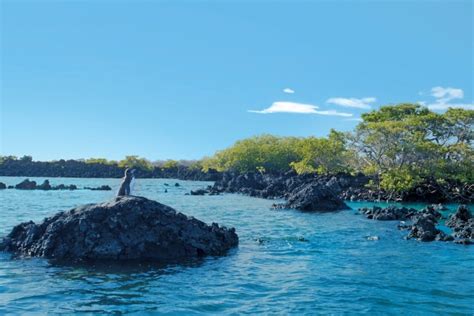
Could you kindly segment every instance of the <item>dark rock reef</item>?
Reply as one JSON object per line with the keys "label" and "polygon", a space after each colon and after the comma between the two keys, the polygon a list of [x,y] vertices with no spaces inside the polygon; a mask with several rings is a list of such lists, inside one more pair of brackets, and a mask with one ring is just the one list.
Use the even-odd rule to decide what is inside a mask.
{"label": "dark rock reef", "polygon": [[436,228],[437,223],[437,219],[433,216],[429,214],[420,214],[419,216],[415,216],[413,223],[408,234],[407,239],[416,239],[420,241],[427,242],[436,240],[441,241],[451,241],[455,239],[451,236],[447,235],[442,231]]}
{"label": "dark rock reef", "polygon": [[280,209],[285,208],[291,208],[306,211],[331,211],[347,209],[347,206],[338,195],[341,189],[341,185],[347,185],[348,180],[342,176],[338,178],[334,177],[322,177],[310,174],[297,176],[294,172],[288,172],[280,175],[275,175],[255,173],[238,174],[228,173],[224,173],[222,180],[215,182],[214,186],[208,190],[214,194],[222,192],[243,194],[255,197],[270,199],[285,199],[288,203],[278,204],[274,204],[274,208]]}
{"label": "dark rock reef", "polygon": [[417,211],[416,209],[410,208],[391,206],[384,208],[377,206],[361,208],[358,211],[369,219],[386,221],[397,220],[406,220],[411,218]]}
{"label": "dark rock reef", "polygon": [[[52,186],[48,179],[44,180],[42,184],[37,185],[36,181],[31,181],[28,179],[26,179],[21,182],[13,187],[12,185],[7,188],[13,188],[21,190],[42,190],[46,191],[53,190],[76,190],[79,188],[73,184],[68,185],[60,184],[56,186]],[[106,185],[104,185],[97,187],[84,187],[83,190],[91,190],[95,191],[99,190],[108,191],[112,190],[110,186]],[[0,190],[1,188],[1,182],[0,184]]]}
{"label": "dark rock reef", "polygon": [[[409,239],[416,239],[420,241],[453,241],[457,243],[470,244],[474,241],[474,219],[466,206],[464,205],[459,206],[457,212],[452,214],[446,222],[446,226],[452,228],[452,233],[450,236],[436,227],[443,215],[437,210],[444,208],[439,205],[430,205],[419,211],[415,209],[402,207],[391,206],[384,208],[376,206],[368,208],[360,208],[358,211],[369,219],[380,220],[399,220],[404,222],[397,227],[403,230],[410,230],[406,238]],[[410,221],[410,224],[405,224],[405,221]]]}
{"label": "dark rock reef", "polygon": [[216,182],[213,188],[215,191],[233,193],[240,193],[252,196],[264,198],[282,198],[287,199],[289,195],[293,194],[293,190],[305,184],[314,184],[327,186],[340,198],[344,200],[357,201],[422,201],[430,203],[440,203],[449,201],[463,203],[472,203],[474,200],[474,185],[467,183],[459,183],[450,181],[446,181],[440,184],[431,179],[427,179],[416,187],[405,192],[396,193],[390,193],[368,186],[370,180],[375,181],[377,179],[362,174],[352,175],[343,173],[332,175],[302,174],[298,175],[292,171],[278,174],[242,173],[226,172],[222,174],[222,178]]}
{"label": "dark rock reef", "polygon": [[116,198],[109,202],[98,204],[91,204],[78,207],[66,212],[61,212],[46,219],[40,225],[30,221],[14,227],[10,234],[0,243],[0,250],[11,252],[15,257],[42,257],[52,259],[71,261],[106,260],[136,260],[171,261],[208,255],[221,255],[231,248],[237,246],[238,238],[234,228],[219,227],[216,223],[208,225],[201,221],[178,212],[170,207],[142,197],[127,196]]}
{"label": "dark rock reef", "polygon": [[7,188],[6,184],[2,183],[1,181],[0,184],[0,189],[6,189]]}
{"label": "dark rock reef", "polygon": [[30,181],[29,179],[25,179],[25,180],[16,185],[15,186],[16,189],[27,190],[35,190],[37,186],[37,183],[34,181]]}
{"label": "dark rock reef", "polygon": [[458,243],[469,244],[474,243],[474,219],[472,215],[468,209],[466,205],[460,205],[456,213],[452,214],[446,222],[446,226],[450,227],[453,231],[454,237],[459,238]]}
{"label": "dark rock reef", "polygon": [[113,189],[110,186],[106,185],[102,185],[98,187],[85,187],[83,188],[87,190],[98,191],[109,191]]}

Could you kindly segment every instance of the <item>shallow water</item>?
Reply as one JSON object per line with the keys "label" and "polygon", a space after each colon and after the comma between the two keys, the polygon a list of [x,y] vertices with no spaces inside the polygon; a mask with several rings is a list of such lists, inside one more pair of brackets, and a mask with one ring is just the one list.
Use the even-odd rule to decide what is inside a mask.
{"label": "shallow water", "polygon": [[[402,239],[407,234],[396,229],[397,222],[375,222],[355,214],[354,209],[371,203],[349,203],[353,210],[322,214],[303,213],[291,210],[270,211],[272,201],[237,195],[201,196],[185,196],[186,192],[211,183],[161,179],[138,179],[135,185],[135,193],[161,202],[209,223],[214,222],[235,227],[240,239],[240,245],[226,256],[187,262],[181,265],[161,266],[157,265],[129,266],[60,266],[42,259],[12,260],[8,254],[0,253],[0,313],[61,313],[84,312],[94,314],[115,312],[189,314],[211,313],[216,314],[264,313],[269,314],[329,314],[474,314],[474,247],[439,242],[425,243]],[[66,210],[81,204],[103,201],[113,197],[119,185],[119,179],[90,179],[50,178],[51,184],[76,184],[80,187],[108,184],[114,191],[36,191],[0,190],[0,236],[7,234],[14,225],[27,220],[38,221],[61,210]],[[20,182],[24,178],[0,177],[0,181],[12,185]],[[380,240],[367,240],[371,236],[378,236]],[[43,178],[30,178],[42,183]],[[181,187],[174,187],[175,182],[181,183]],[[452,211],[456,205],[448,205]],[[419,208],[425,205],[410,205]]]}

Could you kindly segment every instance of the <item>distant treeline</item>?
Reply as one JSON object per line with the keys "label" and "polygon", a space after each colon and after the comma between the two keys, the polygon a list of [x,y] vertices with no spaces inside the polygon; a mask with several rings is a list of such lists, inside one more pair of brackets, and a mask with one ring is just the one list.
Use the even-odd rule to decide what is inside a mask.
{"label": "distant treeline", "polygon": [[138,177],[191,179],[198,180],[215,180],[220,178],[222,172],[242,173],[255,172],[271,174],[283,173],[292,170],[299,174],[314,173],[323,175],[340,174],[364,174],[373,179],[369,185],[376,190],[383,190],[394,194],[415,189],[420,185],[441,187],[462,185],[470,187],[474,186],[474,110],[450,109],[441,115],[417,104],[401,104],[387,106],[361,115],[361,121],[353,132],[345,133],[331,130],[328,137],[278,137],[270,135],[262,135],[242,140],[210,157],[197,161],[177,161],[171,160],[153,163],[137,156],[129,156],[120,161],[109,161],[105,159],[96,159],[43,162],[32,161],[32,157],[2,157],[0,163],[0,175],[20,176],[121,177],[125,167],[137,168]]}
{"label": "distant treeline", "polygon": [[182,163],[170,160],[165,162],[158,162],[154,164],[147,160],[136,156],[128,156],[124,159],[120,161],[109,161],[105,159],[69,160],[62,160],[45,162],[41,161],[33,161],[32,156],[24,156],[20,158],[13,156],[0,156],[0,176],[50,177],[67,177],[90,178],[116,178],[123,177],[125,168],[130,167],[135,168],[137,177],[142,178],[172,178],[188,180],[215,181],[221,179],[221,174],[213,169],[203,172],[200,168],[186,162]]}

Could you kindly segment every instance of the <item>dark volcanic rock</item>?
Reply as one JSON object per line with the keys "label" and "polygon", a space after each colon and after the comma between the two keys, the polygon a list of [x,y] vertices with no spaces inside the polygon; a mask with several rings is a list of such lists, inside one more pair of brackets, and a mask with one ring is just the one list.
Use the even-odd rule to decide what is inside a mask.
{"label": "dark volcanic rock", "polygon": [[369,219],[380,220],[406,220],[411,218],[418,210],[411,208],[391,206],[383,208],[376,206],[371,207],[361,208],[360,207],[359,212],[364,215]]}
{"label": "dark volcanic rock", "polygon": [[110,186],[106,185],[101,185],[103,186],[95,187],[84,187],[84,189],[96,191],[109,191],[113,189]]}
{"label": "dark volcanic rock", "polygon": [[36,189],[45,190],[51,190],[52,188],[49,182],[49,180],[44,180],[44,182],[40,185],[37,186]]}
{"label": "dark volcanic rock", "polygon": [[364,215],[369,219],[380,220],[414,220],[418,217],[423,216],[430,216],[435,222],[441,217],[441,213],[435,210],[434,206],[429,206],[419,211],[413,208],[400,207],[394,206],[389,206],[385,208],[382,208],[378,206],[359,208],[359,212]]}
{"label": "dark volcanic rock", "polygon": [[[38,185],[37,185],[35,181],[30,181],[29,179],[25,179],[25,180],[15,186],[16,189],[27,190],[77,190],[78,188],[76,185],[72,184],[70,185],[60,184],[56,186],[51,186],[50,182],[46,179],[42,184]],[[106,185],[101,185],[103,186],[95,187],[84,187],[85,190],[101,190],[108,191],[112,190],[110,186]],[[1,188],[1,183],[0,185],[0,190]]]}
{"label": "dark volcanic rock", "polygon": [[215,190],[212,186],[208,186],[207,188],[203,189],[191,190],[189,194],[187,192],[186,195],[219,195],[220,193],[220,192]]}
{"label": "dark volcanic rock", "polygon": [[7,188],[6,184],[2,183],[1,181],[0,184],[0,189],[6,189]]}
{"label": "dark volcanic rock", "polygon": [[[453,241],[454,237],[446,234],[436,227],[438,220],[443,216],[435,208],[435,206],[428,206],[418,212],[416,209],[403,207],[391,206],[384,208],[376,206],[369,208],[360,208],[359,212],[367,217],[367,218],[377,220],[398,220],[403,221],[397,226],[401,230],[410,230],[407,239],[415,239],[426,242],[435,240],[442,241]],[[412,224],[405,224],[405,221],[410,221]]]}
{"label": "dark volcanic rock", "polygon": [[467,222],[472,218],[472,215],[466,205],[460,205],[455,213],[450,216],[446,222],[446,226],[453,228],[457,226],[462,225]]}
{"label": "dark volcanic rock", "polygon": [[453,231],[453,235],[457,238],[466,239],[466,244],[470,244],[470,243],[474,242],[474,219],[472,215],[468,209],[466,205],[460,205],[456,213],[452,214],[446,222],[446,226],[450,227]]}
{"label": "dark volcanic rock", "polygon": [[16,226],[0,245],[0,250],[11,252],[14,256],[41,257],[74,261],[101,260],[148,260],[167,261],[207,255],[220,255],[238,244],[238,238],[234,228],[227,229],[215,223],[208,225],[203,222],[178,212],[170,207],[142,197],[124,196],[103,204],[91,204],[78,207],[66,212],[61,212],[37,224],[30,221]]}
{"label": "dark volcanic rock", "polygon": [[35,190],[37,185],[35,181],[30,181],[29,179],[25,179],[25,180],[15,186],[16,189],[27,190]]}
{"label": "dark volcanic rock", "polygon": [[410,232],[407,238],[409,239],[414,238],[426,242],[435,240],[444,241],[449,241],[455,239],[451,236],[448,236],[443,232],[436,228],[437,221],[431,216],[427,215],[417,216],[414,221]]}
{"label": "dark volcanic rock", "polygon": [[307,184],[296,190],[289,197],[287,203],[275,205],[275,208],[291,208],[306,211],[331,211],[347,209],[350,208],[328,187],[315,184]]}
{"label": "dark volcanic rock", "polygon": [[193,191],[192,189],[190,192],[191,195],[204,195],[208,193],[209,193],[209,191],[205,189],[198,189]]}

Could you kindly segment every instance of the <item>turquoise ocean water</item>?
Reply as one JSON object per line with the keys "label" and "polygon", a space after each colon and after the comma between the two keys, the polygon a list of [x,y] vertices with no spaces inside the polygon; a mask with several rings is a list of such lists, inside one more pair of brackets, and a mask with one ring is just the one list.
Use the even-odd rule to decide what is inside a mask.
{"label": "turquoise ocean water", "polygon": [[[0,253],[0,314],[59,313],[82,312],[88,314],[124,313],[147,314],[269,314],[380,314],[405,315],[474,314],[474,247],[439,242],[425,243],[402,239],[407,233],[396,230],[397,222],[382,222],[367,220],[354,212],[358,208],[372,203],[349,203],[353,210],[325,214],[305,213],[292,210],[273,211],[269,208],[273,201],[228,194],[217,196],[186,196],[185,192],[206,186],[211,183],[161,179],[137,179],[135,186],[135,193],[171,206],[182,212],[209,223],[214,222],[235,227],[240,238],[240,246],[223,257],[210,257],[177,265],[133,265],[59,266],[42,259],[13,260],[7,253]],[[120,179],[90,179],[50,178],[51,184],[75,184],[81,187],[108,184],[114,191],[34,191],[0,190],[0,236],[6,235],[14,225],[27,220],[38,221],[61,210],[66,210],[81,204],[104,201],[113,198],[119,184]],[[10,185],[18,183],[25,178],[0,177],[0,181]],[[369,240],[371,236],[378,236],[380,240]],[[425,205],[410,204],[418,209]],[[45,178],[29,178],[41,182]],[[181,187],[174,187],[175,182],[180,183]],[[457,206],[449,205],[451,212]]]}

